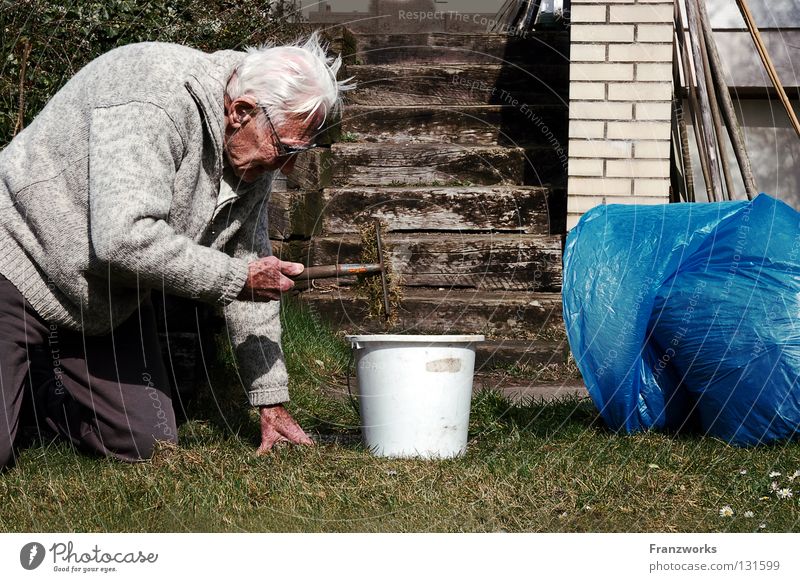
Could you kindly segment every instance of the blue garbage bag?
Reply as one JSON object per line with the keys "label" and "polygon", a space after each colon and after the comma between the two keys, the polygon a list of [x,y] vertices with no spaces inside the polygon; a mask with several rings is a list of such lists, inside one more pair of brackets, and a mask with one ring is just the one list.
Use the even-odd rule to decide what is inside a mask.
{"label": "blue garbage bag", "polygon": [[748,446],[792,439],[800,429],[800,214],[784,203],[763,194],[752,201],[645,206],[602,205],[586,213],[567,238],[564,261],[563,312],[570,346],[591,396],[606,423],[614,430],[633,432],[652,429],[673,431],[695,430],[736,445]]}

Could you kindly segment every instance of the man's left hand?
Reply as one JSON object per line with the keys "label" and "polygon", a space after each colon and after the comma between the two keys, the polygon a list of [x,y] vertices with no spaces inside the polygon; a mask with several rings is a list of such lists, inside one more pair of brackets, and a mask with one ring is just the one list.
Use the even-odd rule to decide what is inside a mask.
{"label": "man's left hand", "polygon": [[279,442],[286,442],[303,445],[314,445],[314,441],[308,436],[281,404],[266,406],[260,406],[261,444],[256,454],[264,454],[270,452],[275,444]]}

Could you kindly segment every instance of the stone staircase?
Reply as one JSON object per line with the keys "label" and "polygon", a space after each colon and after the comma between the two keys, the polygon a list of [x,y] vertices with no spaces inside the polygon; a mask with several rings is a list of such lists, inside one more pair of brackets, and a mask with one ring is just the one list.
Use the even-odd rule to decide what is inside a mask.
{"label": "stone staircase", "polygon": [[[362,221],[379,217],[389,226],[385,244],[394,271],[402,277],[404,296],[395,333],[483,333],[491,340],[479,348],[479,364],[539,364],[565,361],[567,352],[561,313],[561,253],[565,225],[568,64],[569,37],[565,32],[534,33],[523,39],[500,35],[439,33],[391,34],[352,33],[342,29],[337,40],[345,58],[344,76],[356,78],[359,87],[348,95],[341,127],[331,137],[331,146],[302,155],[285,191],[273,194],[272,234],[276,254],[311,265],[359,261],[361,248],[357,228]],[[381,322],[367,318],[367,304],[352,291],[352,280],[319,281],[315,288],[301,293],[300,298],[329,323],[350,333],[384,332]]]}

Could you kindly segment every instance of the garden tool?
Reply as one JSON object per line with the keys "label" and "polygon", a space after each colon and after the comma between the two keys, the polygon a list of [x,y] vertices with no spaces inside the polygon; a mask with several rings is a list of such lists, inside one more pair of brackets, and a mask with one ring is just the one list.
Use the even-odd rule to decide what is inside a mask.
{"label": "garden tool", "polygon": [[391,315],[387,282],[387,273],[383,251],[380,223],[376,220],[375,227],[375,240],[377,249],[378,263],[350,263],[315,266],[307,266],[302,273],[292,278],[297,282],[295,289],[301,290],[311,287],[313,280],[343,276],[380,276],[383,297],[384,311],[384,316],[387,320]]}

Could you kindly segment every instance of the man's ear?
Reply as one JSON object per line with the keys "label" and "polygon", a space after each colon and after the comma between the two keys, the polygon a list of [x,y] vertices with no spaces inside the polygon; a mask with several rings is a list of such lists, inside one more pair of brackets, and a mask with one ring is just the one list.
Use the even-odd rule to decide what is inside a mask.
{"label": "man's ear", "polygon": [[256,100],[249,96],[243,96],[232,101],[226,94],[225,99],[226,120],[230,127],[237,129],[243,126],[253,118],[253,111],[257,106]]}

